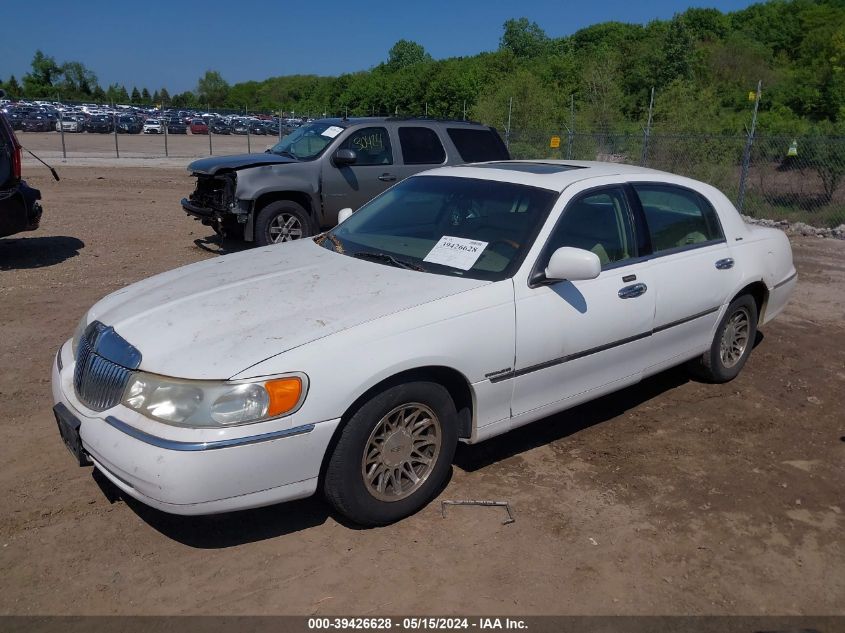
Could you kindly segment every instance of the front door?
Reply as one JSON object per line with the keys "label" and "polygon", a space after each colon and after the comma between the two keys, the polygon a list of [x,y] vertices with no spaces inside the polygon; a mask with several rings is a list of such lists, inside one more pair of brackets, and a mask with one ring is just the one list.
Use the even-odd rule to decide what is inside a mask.
{"label": "front door", "polygon": [[340,209],[349,207],[355,210],[394,184],[397,179],[394,169],[394,160],[392,148],[387,129],[383,127],[368,127],[352,131],[333,151],[340,149],[355,150],[358,160],[352,165],[336,166],[331,159],[323,161],[322,174],[322,192],[325,217],[333,222]]}
{"label": "front door", "polygon": [[608,391],[638,380],[643,369],[642,356],[648,345],[653,321],[656,295],[648,260],[639,258],[638,238],[624,185],[590,188],[576,195],[567,205],[538,260],[538,266],[544,268],[554,250],[565,245],[595,252],[602,264],[602,271],[595,280],[565,281],[532,287],[522,283],[516,283],[516,355],[512,415],[551,413],[592,397],[600,390]]}

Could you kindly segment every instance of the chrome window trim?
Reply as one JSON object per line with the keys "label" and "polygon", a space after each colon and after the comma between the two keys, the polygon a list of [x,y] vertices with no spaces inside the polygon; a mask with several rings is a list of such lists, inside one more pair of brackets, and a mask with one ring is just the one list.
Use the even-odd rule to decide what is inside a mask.
{"label": "chrome window trim", "polygon": [[109,416],[104,419],[112,427],[144,443],[167,450],[186,452],[195,452],[213,450],[253,444],[310,433],[315,428],[315,424],[308,424],[282,430],[245,437],[206,442],[190,442],[171,440],[153,435],[140,430],[113,416]]}

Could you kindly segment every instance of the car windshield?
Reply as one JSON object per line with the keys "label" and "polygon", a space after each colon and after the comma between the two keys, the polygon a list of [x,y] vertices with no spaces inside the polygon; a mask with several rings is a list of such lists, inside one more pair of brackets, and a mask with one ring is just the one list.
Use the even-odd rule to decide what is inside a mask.
{"label": "car windshield", "polygon": [[315,241],[324,247],[351,256],[386,264],[433,273],[463,276],[476,279],[499,280],[512,276],[530,248],[559,194],[553,191],[512,183],[447,176],[417,176],[405,180],[365,205],[345,221]]}
{"label": "car windshield", "polygon": [[319,156],[338,134],[342,132],[344,128],[329,122],[321,121],[300,127],[284,138],[270,149],[271,153],[290,156],[302,160],[311,160]]}

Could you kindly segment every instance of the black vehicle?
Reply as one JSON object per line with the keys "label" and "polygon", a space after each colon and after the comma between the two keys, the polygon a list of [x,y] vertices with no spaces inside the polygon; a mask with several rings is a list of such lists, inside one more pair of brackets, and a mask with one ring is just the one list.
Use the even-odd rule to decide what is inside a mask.
{"label": "black vehicle", "polygon": [[22,131],[27,132],[46,132],[54,129],[54,123],[52,119],[43,113],[35,112],[31,112],[27,117],[22,120]]}
{"label": "black vehicle", "polygon": [[232,123],[231,128],[232,134],[239,135],[246,135],[249,131],[249,126],[247,121],[243,120],[237,120]]}
{"label": "black vehicle", "polygon": [[113,117],[106,115],[94,115],[86,122],[86,130],[91,133],[111,133],[114,129],[114,124]]}
{"label": "black vehicle", "polygon": [[228,135],[231,134],[231,129],[229,125],[222,119],[213,119],[209,125],[209,129],[211,133],[216,134]]}
{"label": "black vehicle", "polygon": [[21,176],[21,147],[11,126],[4,115],[0,112],[0,237],[14,234],[19,232],[35,230],[39,226],[42,210],[38,201],[41,197],[40,191],[28,186]]}
{"label": "black vehicle", "polygon": [[259,120],[254,120],[248,122],[249,128],[249,133],[253,135],[266,135],[267,131],[264,125],[264,122]]}
{"label": "black vehicle", "polygon": [[166,126],[166,130],[168,134],[187,134],[187,126],[182,120],[175,116],[171,116],[167,121]]}
{"label": "black vehicle", "polygon": [[117,123],[117,133],[140,134],[143,126],[141,121],[138,117],[124,115],[119,117]]}
{"label": "black vehicle", "polygon": [[28,115],[29,111],[21,108],[9,108],[5,114],[8,122],[11,126],[13,130],[22,130],[23,121]]}

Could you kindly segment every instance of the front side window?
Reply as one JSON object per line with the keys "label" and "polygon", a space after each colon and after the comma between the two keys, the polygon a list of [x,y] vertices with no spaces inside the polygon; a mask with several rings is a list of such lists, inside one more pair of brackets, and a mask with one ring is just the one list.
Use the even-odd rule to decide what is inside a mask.
{"label": "front side window", "polygon": [[476,279],[499,280],[511,276],[525,257],[559,194],[553,191],[513,183],[448,176],[419,176],[406,179],[362,207],[345,221],[317,240],[323,247],[351,256],[431,273],[463,276]]}
{"label": "front side window", "polygon": [[578,248],[589,251],[597,255],[603,267],[637,256],[629,210],[624,191],[620,186],[587,192],[576,198],[568,204],[550,237],[541,260],[546,262],[555,250],[565,246]]}
{"label": "front side window", "polygon": [[648,226],[654,252],[658,253],[684,247],[723,239],[723,233],[714,209],[701,195],[694,191],[672,185],[631,183],[639,198]]}
{"label": "front side window", "polygon": [[403,161],[406,165],[429,164],[441,164],[445,162],[446,156],[442,143],[434,130],[424,127],[400,127],[398,133],[403,157]]}
{"label": "front side window", "polygon": [[354,131],[341,145],[339,149],[347,149],[354,150],[358,156],[354,166],[381,165],[389,165],[393,163],[391,146],[387,130],[382,127],[369,127]]}

